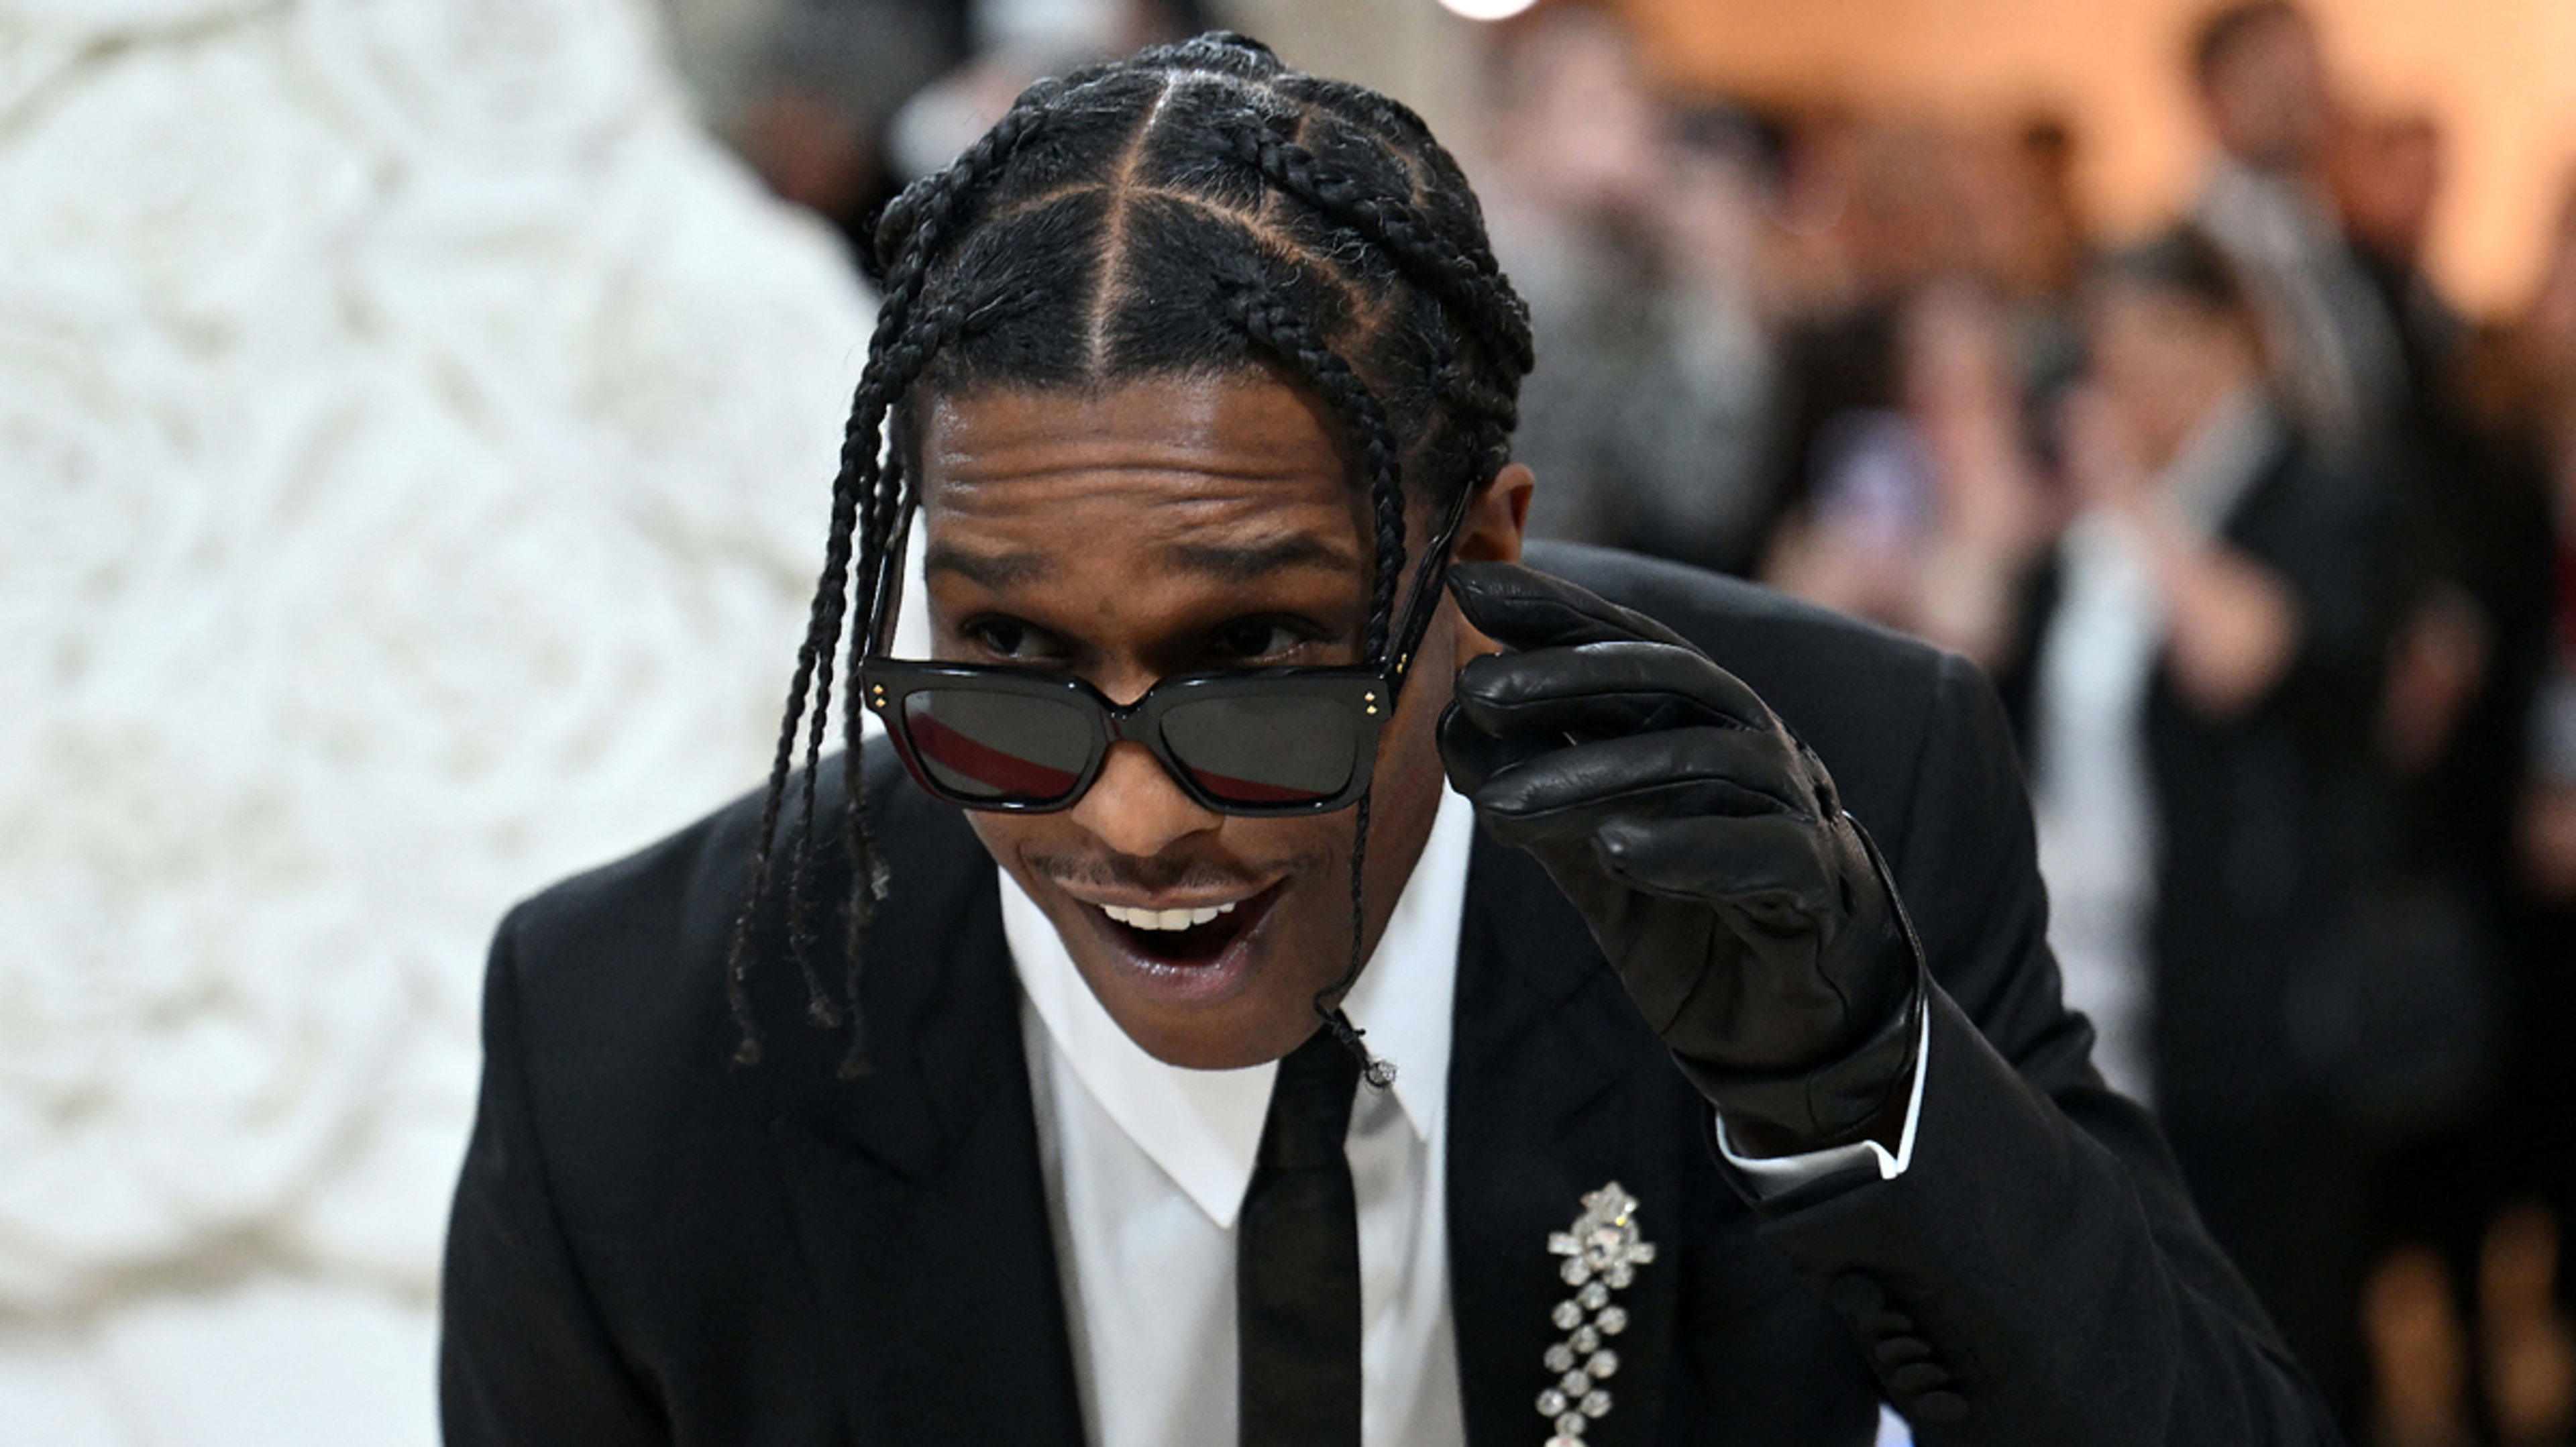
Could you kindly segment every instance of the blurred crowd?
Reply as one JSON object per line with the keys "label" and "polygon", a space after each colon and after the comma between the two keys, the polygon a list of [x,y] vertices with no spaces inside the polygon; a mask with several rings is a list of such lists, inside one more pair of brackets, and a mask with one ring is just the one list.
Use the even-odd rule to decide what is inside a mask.
{"label": "blurred crowd", "polygon": [[[1835,104],[1783,105],[1662,89],[1612,12],[1559,3],[1491,32],[1475,132],[1455,136],[1539,337],[1518,449],[1543,480],[1532,527],[1753,577],[1968,654],[1995,678],[2020,737],[2069,999],[2095,1022],[2104,1074],[2158,1109],[2207,1217],[2360,1440],[2395,1447],[2576,1441],[2576,1351],[2559,1230],[2575,1200],[2576,874],[2576,190],[2520,313],[2476,320],[2451,309],[2423,266],[2445,166],[2439,119],[2344,105],[2311,16],[2280,0],[2250,0],[2207,15],[2174,68],[2206,122],[2211,160],[2189,207],[2152,235],[2108,242],[2086,221],[2073,180],[2083,137],[2051,114],[1973,127]],[[904,180],[942,164],[1040,73],[1235,16],[1190,0],[788,0],[760,32],[723,129],[775,189],[851,230]]]}

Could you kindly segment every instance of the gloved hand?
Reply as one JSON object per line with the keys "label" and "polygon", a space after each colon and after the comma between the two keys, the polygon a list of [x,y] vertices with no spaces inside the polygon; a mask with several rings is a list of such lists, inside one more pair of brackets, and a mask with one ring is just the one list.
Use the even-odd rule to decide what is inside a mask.
{"label": "gloved hand", "polygon": [[1448,569],[1448,587],[1469,622],[1511,651],[1474,660],[1461,671],[1438,737],[1449,776],[1499,840],[1530,850],[1581,913],[1641,1011],[1741,1142],[1768,1142],[1772,1155],[1865,1136],[1912,1077],[1923,989],[1919,953],[1876,851],[1842,808],[1827,770],[1751,689],[1668,628],[1573,585],[1512,563],[1459,563]]}

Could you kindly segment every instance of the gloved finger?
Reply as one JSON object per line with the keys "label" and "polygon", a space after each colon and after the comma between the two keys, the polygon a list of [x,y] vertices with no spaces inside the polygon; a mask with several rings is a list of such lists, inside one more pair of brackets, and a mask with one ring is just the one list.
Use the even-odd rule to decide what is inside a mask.
{"label": "gloved finger", "polygon": [[1522,735],[1497,737],[1474,726],[1454,701],[1443,712],[1436,729],[1436,739],[1448,779],[1458,792],[1472,799],[1494,774],[1540,757],[1564,746],[1562,738]]}
{"label": "gloved finger", "polygon": [[1753,916],[1779,924],[1821,919],[1842,906],[1842,882],[1831,829],[1820,822],[1776,815],[1746,817],[1715,816],[1613,819],[1594,832],[1594,850],[1604,872],[1633,890],[1666,897],[1729,904]]}
{"label": "gloved finger", "polygon": [[1751,688],[1697,652],[1643,640],[1625,640],[1484,656],[1473,661],[1457,677],[1455,699],[1470,722],[1491,734],[1542,733],[1552,736],[1604,737],[1705,724],[1769,731],[1773,723],[1769,710]]}
{"label": "gloved finger", "polygon": [[1673,817],[1786,813],[1794,817],[1812,817],[1795,765],[1775,738],[1734,729],[1699,727],[1567,745],[1493,773],[1469,797],[1495,835],[1511,843],[1588,833],[1605,821],[1622,816]]}
{"label": "gloved finger", "polygon": [[1574,584],[1513,562],[1453,562],[1446,572],[1446,585],[1469,624],[1509,648],[1527,648],[1629,639],[1644,639],[1691,649],[1689,640],[1649,617],[1610,602]]}

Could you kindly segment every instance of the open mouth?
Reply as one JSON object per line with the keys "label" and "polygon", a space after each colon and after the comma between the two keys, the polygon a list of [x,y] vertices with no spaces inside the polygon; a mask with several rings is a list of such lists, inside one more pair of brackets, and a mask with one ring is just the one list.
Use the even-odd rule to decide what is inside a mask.
{"label": "open mouth", "polygon": [[1248,897],[1220,905],[1183,910],[1152,911],[1110,906],[1092,906],[1101,913],[1105,927],[1132,953],[1150,963],[1173,967],[1207,966],[1223,957],[1228,948],[1261,923],[1284,884],[1284,880]]}

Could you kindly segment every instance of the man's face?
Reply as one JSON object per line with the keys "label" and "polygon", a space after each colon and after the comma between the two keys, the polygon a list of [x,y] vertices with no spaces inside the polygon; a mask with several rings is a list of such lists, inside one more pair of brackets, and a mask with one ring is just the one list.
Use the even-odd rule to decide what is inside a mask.
{"label": "man's face", "polygon": [[[1374,534],[1365,492],[1350,485],[1325,413],[1302,392],[1259,373],[1140,381],[1105,390],[1008,390],[934,399],[923,417],[921,470],[930,632],[939,659],[1074,673],[1123,704],[1167,676],[1237,668],[1343,665],[1361,662]],[[984,845],[1048,915],[1092,991],[1132,1039],[1162,1061],[1193,1068],[1237,1068],[1284,1056],[1317,1027],[1312,1001],[1348,964],[1354,811],[1290,818],[1229,817],[1194,804],[1140,743],[1113,743],[1094,785],[1073,807],[1050,814],[968,813]],[[1373,946],[1427,837],[1443,784],[1432,728],[1474,640],[1444,596],[1380,742],[1367,856],[1367,938]],[[1515,466],[1478,494],[1458,545],[1462,558],[1516,558],[1529,477]],[[1183,929],[1140,928],[1110,910],[1226,912]],[[1416,551],[1433,519],[1417,505],[1407,519]]]}
{"label": "man's face", "polygon": [[2442,184],[2442,138],[2432,120],[2417,115],[2352,126],[2340,135],[2334,153],[2334,187],[2347,232],[2358,242],[2394,262],[2413,264],[2421,257]]}
{"label": "man's face", "polygon": [[2273,170],[2294,170],[2312,163],[2329,133],[2332,113],[2321,49],[2314,28],[2302,17],[2285,15],[2271,18],[2235,40],[2207,77],[2204,98],[2217,139],[2229,152],[2252,165]]}
{"label": "man's face", "polygon": [[2087,318],[2090,381],[2118,411],[2151,470],[2169,463],[2223,399],[2260,374],[2248,328],[2175,296],[2140,287],[2114,285],[2092,301]]}

